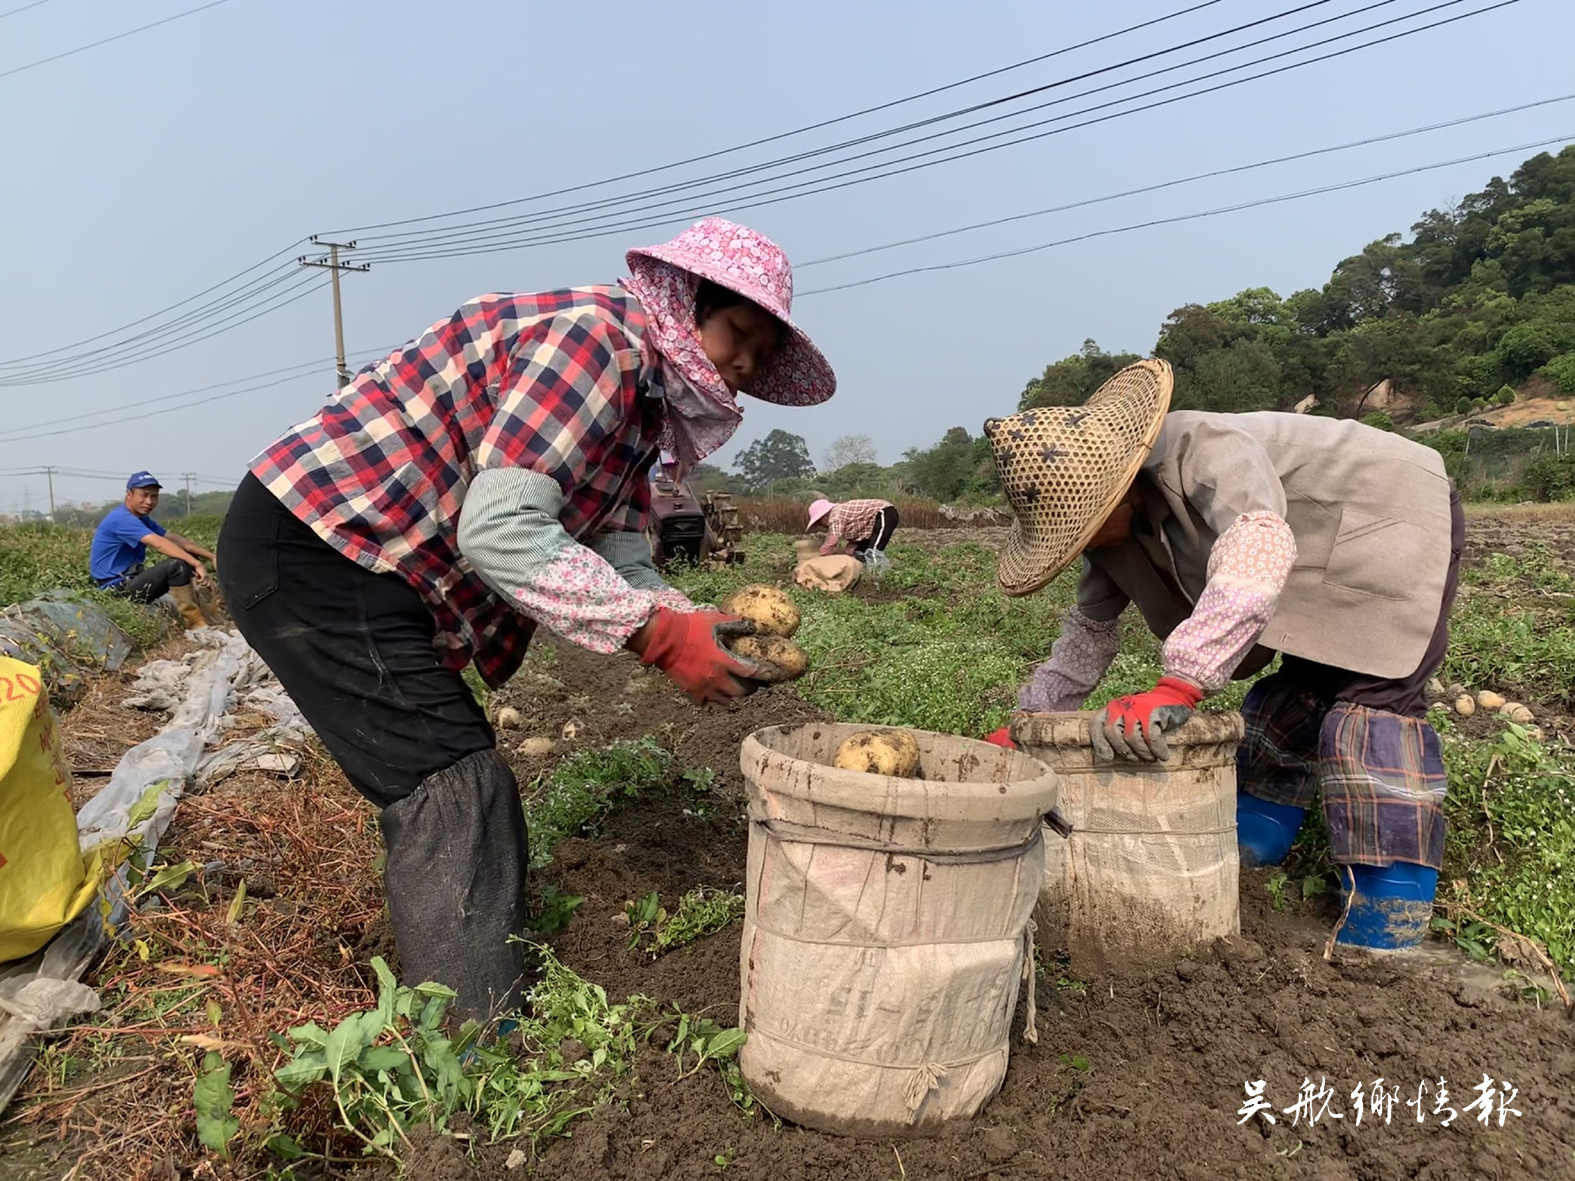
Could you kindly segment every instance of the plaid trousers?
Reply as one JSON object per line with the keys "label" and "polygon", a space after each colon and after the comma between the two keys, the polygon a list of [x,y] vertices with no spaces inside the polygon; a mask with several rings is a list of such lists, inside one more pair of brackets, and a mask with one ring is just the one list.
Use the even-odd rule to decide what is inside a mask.
{"label": "plaid trousers", "polygon": [[1298,684],[1294,677],[1279,672],[1255,684],[1243,705],[1247,733],[1237,755],[1239,789],[1271,802],[1306,808],[1320,791],[1333,859],[1339,864],[1382,866],[1403,862],[1442,868],[1446,822],[1442,809],[1447,783],[1438,735],[1425,720],[1348,702],[1329,703]]}

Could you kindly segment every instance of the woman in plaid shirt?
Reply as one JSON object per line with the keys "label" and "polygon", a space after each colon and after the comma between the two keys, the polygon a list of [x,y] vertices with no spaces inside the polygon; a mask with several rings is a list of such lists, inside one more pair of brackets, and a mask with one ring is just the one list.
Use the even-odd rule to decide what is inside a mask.
{"label": "woman in plaid shirt", "polygon": [[643,531],[650,504],[649,471],[661,449],[690,467],[725,443],[740,423],[739,392],[784,405],[817,405],[836,389],[832,368],[790,317],[792,270],[780,247],[752,230],[712,217],[664,245],[628,253],[629,277],[620,283],[535,294],[482,295],[359,375],[312,418],[289,431],[254,460],[222,527],[222,584],[240,631],[270,666],[359,792],[378,807],[387,852],[385,886],[405,977],[453,986],[461,1014],[490,1017],[517,1007],[521,998],[526,832],[517,783],[482,710],[459,674],[472,661],[489,685],[499,686],[517,669],[537,626],[597,653],[631,650],[699,701],[725,701],[743,694],[755,669],[724,650],[720,639],[749,625],[691,603],[657,575]]}
{"label": "woman in plaid shirt", "polygon": [[869,568],[874,569],[887,563],[885,551],[899,522],[896,508],[888,502],[878,499],[859,499],[838,503],[818,498],[809,509],[808,531],[827,530],[827,536],[820,549],[822,555],[851,552],[862,559]]}

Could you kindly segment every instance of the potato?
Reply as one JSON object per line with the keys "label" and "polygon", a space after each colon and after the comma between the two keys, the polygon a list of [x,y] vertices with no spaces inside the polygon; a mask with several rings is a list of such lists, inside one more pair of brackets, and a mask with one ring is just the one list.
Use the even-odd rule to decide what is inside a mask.
{"label": "potato", "polygon": [[759,634],[790,638],[800,626],[800,612],[789,596],[777,587],[757,584],[741,588],[723,602],[721,608],[724,613],[736,615],[751,621]]}
{"label": "potato", "polygon": [[518,709],[511,707],[503,707],[496,713],[496,725],[500,728],[509,729],[518,728],[521,724],[521,715]]}
{"label": "potato", "polygon": [[1476,703],[1480,708],[1491,711],[1503,708],[1507,700],[1501,695],[1491,691],[1483,690],[1476,695]]}
{"label": "potato", "polygon": [[1444,697],[1446,693],[1446,688],[1439,678],[1435,677],[1427,681],[1426,690],[1427,694],[1434,699],[1438,699]]}
{"label": "potato", "polygon": [[741,659],[753,663],[759,670],[759,679],[768,683],[775,683],[797,679],[807,670],[807,656],[800,648],[785,637],[770,634],[738,637],[727,642],[728,648]]}
{"label": "potato", "polygon": [[1508,702],[1501,708],[1500,713],[1510,721],[1522,725],[1529,725],[1535,721],[1533,712],[1525,705],[1514,702]]}
{"label": "potato", "polygon": [[539,736],[524,739],[516,748],[518,753],[527,757],[542,757],[552,754],[555,749],[555,743],[549,738]]}
{"label": "potato", "polygon": [[1469,716],[1473,715],[1476,709],[1476,702],[1469,694],[1462,694],[1455,700],[1455,710],[1462,716]]}
{"label": "potato", "polygon": [[906,778],[915,778],[919,769],[919,746],[912,735],[902,730],[870,730],[852,735],[841,743],[835,753],[832,766],[841,769]]}

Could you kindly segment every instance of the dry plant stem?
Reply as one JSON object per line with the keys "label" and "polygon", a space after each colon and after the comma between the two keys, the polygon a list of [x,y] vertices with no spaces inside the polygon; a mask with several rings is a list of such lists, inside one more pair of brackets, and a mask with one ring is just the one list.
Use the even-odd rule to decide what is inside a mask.
{"label": "dry plant stem", "polygon": [[1466,907],[1456,903],[1438,901],[1435,905],[1449,913],[1458,913],[1472,921],[1488,927],[1503,935],[1510,936],[1532,951],[1551,978],[1556,992],[1566,1008],[1575,1007],[1575,1003],[1562,980],[1556,964],[1544,953],[1535,940],[1488,920]]}
{"label": "dry plant stem", "polygon": [[1323,958],[1326,962],[1331,961],[1338,935],[1347,921],[1355,893],[1354,872],[1350,871],[1348,867],[1340,866],[1336,869],[1351,873],[1350,887],[1347,891],[1341,915],[1330,934],[1324,948]]}

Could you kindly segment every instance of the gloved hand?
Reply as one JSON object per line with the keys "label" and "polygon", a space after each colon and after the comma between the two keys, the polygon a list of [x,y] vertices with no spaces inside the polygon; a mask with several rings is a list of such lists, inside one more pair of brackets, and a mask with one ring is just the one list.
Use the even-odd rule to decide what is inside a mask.
{"label": "gloved hand", "polygon": [[696,702],[725,702],[745,695],[752,687],[743,683],[758,677],[761,671],[750,662],[740,660],[722,646],[722,639],[753,634],[754,623],[735,616],[704,610],[684,612],[660,606],[637,638],[641,663],[658,667]]}
{"label": "gloved hand", "polygon": [[1010,736],[1010,726],[1004,726],[984,737],[983,741],[1009,749],[1016,750],[1017,748]]}
{"label": "gloved hand", "polygon": [[1144,693],[1116,698],[1089,719],[1090,739],[1096,761],[1113,761],[1117,756],[1130,761],[1167,761],[1170,755],[1163,735],[1183,724],[1204,697],[1202,690],[1179,678],[1161,677],[1155,688]]}

